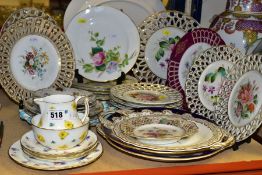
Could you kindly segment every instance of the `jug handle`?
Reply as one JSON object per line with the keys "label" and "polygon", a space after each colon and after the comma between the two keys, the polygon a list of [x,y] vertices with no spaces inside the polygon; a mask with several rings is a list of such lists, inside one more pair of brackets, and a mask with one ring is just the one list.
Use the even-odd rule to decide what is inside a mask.
{"label": "jug handle", "polygon": [[78,96],[75,101],[76,105],[80,99],[84,98],[85,112],[84,116],[81,120],[83,124],[88,117],[89,113],[89,101],[88,97],[84,96]]}

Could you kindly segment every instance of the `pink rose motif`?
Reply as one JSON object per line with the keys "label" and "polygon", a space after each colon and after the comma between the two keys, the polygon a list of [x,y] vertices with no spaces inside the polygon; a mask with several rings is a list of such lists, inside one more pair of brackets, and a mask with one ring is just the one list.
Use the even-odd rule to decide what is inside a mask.
{"label": "pink rose motif", "polygon": [[247,104],[245,103],[252,102],[253,100],[253,92],[252,87],[250,83],[249,83],[245,85],[244,85],[239,92],[238,97],[237,97],[241,102],[243,104]]}
{"label": "pink rose motif", "polygon": [[104,64],[105,57],[105,53],[103,52],[99,52],[95,54],[92,58],[93,61],[95,66],[102,66],[100,65]]}

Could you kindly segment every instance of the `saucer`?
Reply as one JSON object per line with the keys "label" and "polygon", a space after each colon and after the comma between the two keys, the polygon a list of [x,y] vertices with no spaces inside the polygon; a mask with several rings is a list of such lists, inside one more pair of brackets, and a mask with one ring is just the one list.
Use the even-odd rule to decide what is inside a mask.
{"label": "saucer", "polygon": [[58,160],[55,162],[46,160],[46,161],[36,159],[35,157],[27,156],[26,156],[21,147],[20,141],[16,141],[9,149],[9,155],[14,161],[22,166],[34,169],[45,170],[58,170],[75,168],[89,164],[95,161],[102,155],[103,149],[101,143],[98,143],[98,145],[96,149],[86,156],[69,161],[64,161]]}
{"label": "saucer", "polygon": [[70,149],[64,150],[57,150],[51,149],[42,145],[35,139],[33,131],[31,130],[23,135],[20,141],[21,145],[23,151],[30,156],[34,156],[34,157],[42,159],[57,160],[69,160],[74,159],[78,157],[82,157],[85,156],[90,153],[90,151],[94,149],[97,145],[97,137],[90,129],[86,138],[83,142],[76,146]]}

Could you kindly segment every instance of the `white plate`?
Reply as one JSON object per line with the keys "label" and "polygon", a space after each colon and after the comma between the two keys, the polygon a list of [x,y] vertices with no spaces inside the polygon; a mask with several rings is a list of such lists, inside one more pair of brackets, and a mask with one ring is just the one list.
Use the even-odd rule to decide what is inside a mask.
{"label": "white plate", "polygon": [[48,20],[41,18],[34,17],[29,18],[19,20],[6,29],[6,30],[2,35],[0,42],[0,63],[1,81],[2,86],[11,98],[17,102],[22,99],[26,99],[32,95],[32,92],[41,89],[51,87],[67,87],[71,86],[74,76],[75,65],[74,54],[70,43],[67,37],[59,27]]}
{"label": "white plate", "polygon": [[85,140],[77,146],[72,148],[73,149],[61,150],[56,150],[48,148],[40,144],[35,138],[32,130],[23,135],[20,141],[22,147],[32,152],[41,156],[46,156],[47,158],[49,154],[52,158],[49,159],[52,159],[57,156],[58,157],[66,157],[66,155],[81,153],[93,147],[97,142],[97,136],[90,130],[89,129],[88,134]]}
{"label": "white plate", "polygon": [[127,73],[132,68],[136,61],[139,51],[139,35],[136,27],[129,17],[124,14],[120,11],[110,7],[96,6],[81,12],[72,19],[66,32],[73,46],[76,56],[76,66],[79,71],[79,74],[88,79],[103,82],[113,80],[121,76],[121,71]]}
{"label": "white plate", "polygon": [[9,155],[14,161],[22,166],[34,169],[45,170],[56,170],[69,169],[83,166],[91,163],[95,161],[101,156],[103,151],[101,143],[99,143],[99,144],[95,150],[89,154],[87,156],[70,161],[60,161],[54,162],[39,160],[33,157],[30,157],[26,155],[25,154],[22,150],[20,143],[20,141],[16,141],[9,149]]}
{"label": "white plate", "polygon": [[68,25],[71,19],[79,12],[93,6],[103,5],[104,6],[109,6],[118,9],[122,11],[126,14],[134,21],[136,25],[138,25],[148,16],[154,13],[165,10],[164,6],[160,0],[72,0],[68,6],[65,13],[64,18],[64,29],[67,30]]}
{"label": "white plate", "polygon": [[236,63],[228,75],[219,92],[219,94],[221,101],[216,107],[215,113],[216,119],[216,123],[227,130],[233,135],[235,136],[237,142],[243,141],[249,137],[261,126],[262,122],[262,114],[261,110],[262,102],[262,69],[261,65],[262,59],[261,55],[251,55],[244,58]]}

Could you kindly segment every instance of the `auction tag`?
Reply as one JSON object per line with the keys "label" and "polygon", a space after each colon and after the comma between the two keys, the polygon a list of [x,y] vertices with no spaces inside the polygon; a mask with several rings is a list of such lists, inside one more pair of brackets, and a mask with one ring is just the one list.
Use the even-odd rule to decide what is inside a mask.
{"label": "auction tag", "polygon": [[61,110],[62,111],[56,110],[51,111],[53,110],[49,111],[48,110],[48,115],[50,119],[55,120],[62,120],[63,119],[65,115],[65,111]]}

